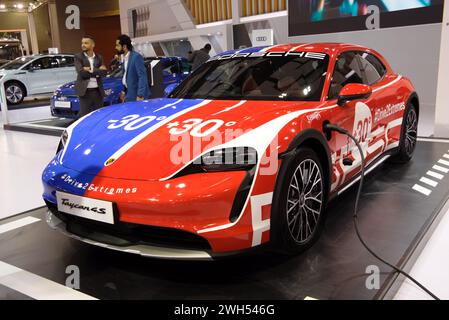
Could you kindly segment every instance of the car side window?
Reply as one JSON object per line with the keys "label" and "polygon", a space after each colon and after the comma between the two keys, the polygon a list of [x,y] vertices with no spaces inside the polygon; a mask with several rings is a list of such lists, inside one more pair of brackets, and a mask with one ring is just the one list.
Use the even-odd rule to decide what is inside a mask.
{"label": "car side window", "polygon": [[39,70],[50,69],[59,67],[59,64],[56,58],[52,57],[43,57],[33,61],[28,69],[31,67],[31,68]]}
{"label": "car side window", "polygon": [[165,62],[163,65],[163,75],[166,76],[172,76],[179,73],[180,71],[180,67],[177,61],[168,61],[170,62]]}
{"label": "car side window", "polygon": [[364,84],[363,64],[361,63],[361,59],[360,55],[356,52],[350,51],[352,52],[345,52],[340,55],[337,60],[332,78],[330,87],[328,95],[329,100],[337,99],[339,94],[345,85],[352,83]]}
{"label": "car side window", "polygon": [[59,67],[61,68],[66,67],[73,67],[74,65],[74,58],[70,56],[58,56],[56,57],[59,63]]}
{"label": "car side window", "polygon": [[181,60],[180,62],[181,66],[181,71],[184,73],[190,73],[192,71],[192,67],[191,64],[186,61]]}
{"label": "car side window", "polygon": [[372,85],[380,81],[385,75],[387,71],[386,67],[383,64],[378,58],[371,54],[362,52],[360,54],[360,60],[362,64],[364,73],[364,83],[368,85]]}
{"label": "car side window", "polygon": [[50,57],[49,60],[49,69],[58,68],[59,68],[59,64],[58,60],[54,57]]}

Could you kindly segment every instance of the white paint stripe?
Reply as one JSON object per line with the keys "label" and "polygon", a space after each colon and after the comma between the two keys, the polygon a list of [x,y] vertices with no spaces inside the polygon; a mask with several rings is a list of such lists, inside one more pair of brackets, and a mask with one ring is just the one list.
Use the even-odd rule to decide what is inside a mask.
{"label": "white paint stripe", "polygon": [[129,150],[153,132],[164,126],[172,121],[177,118],[191,111],[199,108],[209,104],[212,100],[205,100],[200,103],[191,107],[185,109],[173,115],[153,126],[149,128],[131,140],[127,143],[108,159],[113,159],[117,160],[118,159]]}
{"label": "white paint stripe", "polygon": [[372,154],[379,149],[384,147],[385,143],[383,140],[380,140],[378,141],[369,147],[368,148],[368,153],[371,154]]}
{"label": "white paint stripe", "polygon": [[449,159],[449,154],[445,154],[443,157],[447,159]]}
{"label": "white paint stripe", "polygon": [[449,167],[449,161],[443,160],[442,159],[438,161],[438,163]]}
{"label": "white paint stripe", "polygon": [[423,194],[427,196],[429,196],[432,192],[432,191],[417,184],[413,187],[413,191],[414,190]]}
{"label": "white paint stripe", "polygon": [[295,52],[297,49],[310,45],[310,43],[304,43],[306,44],[302,44],[292,48],[292,49],[289,50],[289,52]]}
{"label": "white paint stripe", "polygon": [[[365,177],[388,159],[392,156],[388,155],[387,155],[382,158],[369,169],[365,172]],[[361,180],[361,176],[359,176],[353,181],[337,193],[340,195],[350,188],[355,184]],[[377,161],[377,157],[376,159],[374,159],[365,166],[369,166],[376,161]]]}
{"label": "white paint stripe", "polygon": [[98,300],[93,297],[57,283],[34,274],[16,267],[0,261],[0,284],[37,300]]}
{"label": "white paint stripe", "polygon": [[420,179],[420,183],[421,182],[430,186],[435,187],[433,188],[437,187],[438,183],[438,182],[432,180],[425,177],[423,177]]}
{"label": "white paint stripe", "polygon": [[175,106],[177,104],[178,104],[184,100],[182,99],[177,100],[176,102],[168,104],[154,111],[154,113],[165,109],[168,108]]}
{"label": "white paint stripe", "polygon": [[403,122],[403,118],[399,118],[394,120],[389,123],[388,122],[387,129],[388,130],[389,130],[395,127],[400,126],[401,126]]}
{"label": "white paint stripe", "polygon": [[373,92],[376,92],[386,88],[398,82],[402,79],[402,76],[398,76],[398,78],[387,84],[381,87],[374,89]]}
{"label": "white paint stripe", "polygon": [[385,127],[383,126],[374,131],[370,133],[369,138],[372,139],[373,139],[384,134],[385,130]]}
{"label": "white paint stripe", "polygon": [[[286,125],[291,121],[300,116],[308,113],[334,109],[340,107],[336,104],[331,106],[321,108],[321,106],[314,109],[301,110],[284,115],[268,122],[259,127],[252,130],[227,143],[205,150],[202,154],[197,157],[198,158],[214,149],[221,149],[225,148],[246,146],[247,147],[254,147],[259,154],[263,154],[280,131]],[[235,222],[217,226],[197,231],[199,234],[204,233],[213,232],[230,228],[239,223],[243,215],[241,213]],[[165,181],[170,179],[186,167],[196,159],[193,159],[182,168],[181,168],[170,176],[159,180],[160,181]],[[249,195],[252,195],[255,184],[257,180],[257,176],[256,176],[250,188]],[[250,197],[248,196],[241,212],[245,212]],[[259,160],[256,170],[258,175],[260,167],[260,162]]]}
{"label": "white paint stripe", "polygon": [[449,169],[447,169],[443,167],[437,165],[433,166],[433,168],[434,170],[442,172],[447,174],[448,172],[449,174]]}
{"label": "white paint stripe", "polygon": [[243,100],[233,106],[229,107],[226,108],[212,115],[216,115],[230,111],[237,108],[241,106],[247,102],[247,100]]}
{"label": "white paint stripe", "polygon": [[20,219],[7,223],[0,225],[0,234],[2,234],[25,226],[42,220],[32,217],[26,217],[21,219]]}
{"label": "white paint stripe", "polygon": [[427,174],[428,175],[434,178],[441,180],[445,177],[444,176],[435,172],[431,171],[428,171]]}
{"label": "white paint stripe", "polygon": [[254,247],[260,245],[262,242],[263,233],[270,230],[270,219],[263,220],[262,215],[264,205],[265,206],[271,205],[273,197],[273,192],[264,194],[251,197],[251,211],[252,217],[253,235],[252,246]]}

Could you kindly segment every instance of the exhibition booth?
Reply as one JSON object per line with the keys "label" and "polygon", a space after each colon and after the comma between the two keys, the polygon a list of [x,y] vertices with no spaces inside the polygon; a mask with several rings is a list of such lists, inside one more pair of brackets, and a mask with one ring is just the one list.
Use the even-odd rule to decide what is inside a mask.
{"label": "exhibition booth", "polygon": [[[443,245],[435,236],[449,230],[449,146],[449,61],[449,5],[443,1],[295,1],[261,0],[203,1],[119,0],[114,8],[97,9],[103,16],[81,10],[81,28],[68,29],[63,26],[71,16],[66,2],[45,2],[26,14],[40,22],[43,8],[48,14],[54,52],[40,53],[58,65],[33,67],[34,59],[12,72],[0,66],[1,121],[6,136],[22,132],[37,137],[60,137],[47,167],[42,169],[41,205],[22,212],[2,213],[0,223],[0,299],[52,299],[247,300],[375,300],[449,298],[449,283],[431,266],[449,264]],[[120,33],[129,35],[146,71],[145,80],[154,96],[123,104],[112,98],[120,93],[111,85],[127,85],[128,60],[123,60],[124,74],[109,69],[105,81],[104,107],[80,119],[73,106],[80,103],[75,91],[77,73],[72,55],[78,53],[82,37],[101,38],[101,22],[120,21]],[[2,277],[2,264],[26,271],[35,288]],[[192,52],[206,46],[211,45],[210,59],[196,70],[192,65]],[[184,162],[166,164],[184,150],[183,134],[188,134],[187,150],[199,139]],[[81,286],[65,292],[72,267],[81,272]],[[298,204],[309,218],[298,223],[288,220],[290,212]],[[35,27],[29,26],[31,53],[41,52]],[[32,88],[33,76],[43,82],[59,75],[59,80],[47,85],[50,90]],[[117,33],[108,45],[101,43],[102,55],[114,57]],[[93,222],[79,210],[95,211],[105,205],[105,212]],[[227,130],[237,136],[208,148],[211,140],[224,138]],[[216,165],[205,161],[229,156],[235,162]],[[277,170],[264,175],[260,172],[270,166],[273,152]],[[20,200],[20,190],[7,190],[15,202]],[[34,276],[46,282],[46,294]],[[277,216],[285,212],[286,222]]]}

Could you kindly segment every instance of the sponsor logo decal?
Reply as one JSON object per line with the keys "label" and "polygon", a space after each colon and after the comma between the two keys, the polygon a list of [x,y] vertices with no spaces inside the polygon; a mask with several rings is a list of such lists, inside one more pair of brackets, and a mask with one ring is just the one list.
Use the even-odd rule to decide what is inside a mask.
{"label": "sponsor logo decal", "polygon": [[63,174],[60,179],[65,183],[73,187],[77,188],[81,190],[87,190],[93,192],[102,193],[110,195],[127,194],[135,194],[139,191],[137,187],[113,187],[101,185],[96,185],[92,183],[81,182],[67,174]]}
{"label": "sponsor logo decal", "polygon": [[375,123],[378,123],[387,118],[399,112],[404,111],[406,106],[404,102],[400,102],[402,103],[394,104],[390,104],[384,107],[377,110],[376,109],[374,120]]}
{"label": "sponsor logo decal", "polygon": [[281,51],[274,51],[272,52],[263,52],[243,53],[239,53],[229,54],[213,57],[209,61],[219,60],[223,60],[237,58],[249,58],[272,57],[286,57],[290,56],[297,57],[301,57],[320,60],[324,60],[327,55],[323,53],[313,52],[309,52],[289,51],[285,52]]}
{"label": "sponsor logo decal", "polygon": [[321,120],[321,114],[318,112],[314,112],[316,113],[313,113],[307,116],[308,122],[310,123],[314,121],[315,120]]}

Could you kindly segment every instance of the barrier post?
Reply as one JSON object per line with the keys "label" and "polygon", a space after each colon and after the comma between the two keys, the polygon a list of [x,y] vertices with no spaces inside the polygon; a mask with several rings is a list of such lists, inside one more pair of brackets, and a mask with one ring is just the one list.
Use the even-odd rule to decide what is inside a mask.
{"label": "barrier post", "polygon": [[8,108],[5,91],[4,85],[4,81],[2,80],[0,80],[0,100],[1,112],[2,116],[3,126],[5,126],[9,124],[8,113]]}

